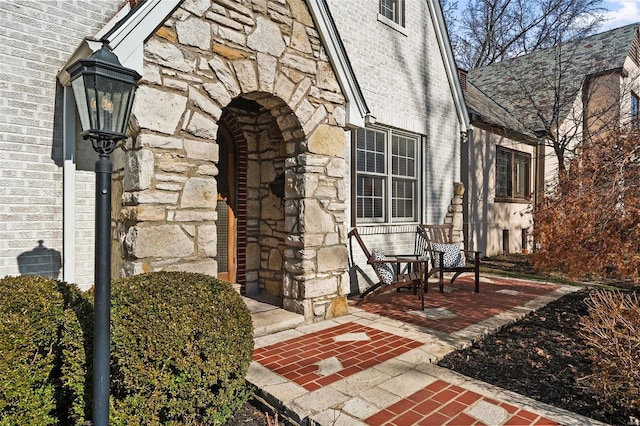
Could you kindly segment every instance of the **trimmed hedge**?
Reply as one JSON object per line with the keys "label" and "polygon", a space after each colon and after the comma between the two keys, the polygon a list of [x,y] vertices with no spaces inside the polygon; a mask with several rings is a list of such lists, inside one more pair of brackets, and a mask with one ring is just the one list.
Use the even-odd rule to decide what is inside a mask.
{"label": "trimmed hedge", "polygon": [[3,377],[0,381],[0,425],[22,425],[81,424],[84,417],[85,363],[83,328],[79,319],[79,312],[87,307],[76,288],[44,277],[28,276],[0,278],[0,371]]}
{"label": "trimmed hedge", "polygon": [[250,394],[245,378],[253,351],[253,337],[250,313],[238,293],[227,283],[206,275],[181,272],[155,272],[113,281],[112,287],[111,370],[111,424],[221,424],[246,402]]}
{"label": "trimmed hedge", "polygon": [[[252,323],[249,311],[237,292],[229,284],[205,275],[176,272],[159,272],[113,281],[112,286],[111,372],[111,424],[221,424],[246,402],[251,393],[245,380],[253,349]],[[85,419],[90,419],[93,330],[93,307],[88,295],[81,293],[75,286],[36,276],[19,276],[0,279],[0,412],[0,425],[82,425]]]}

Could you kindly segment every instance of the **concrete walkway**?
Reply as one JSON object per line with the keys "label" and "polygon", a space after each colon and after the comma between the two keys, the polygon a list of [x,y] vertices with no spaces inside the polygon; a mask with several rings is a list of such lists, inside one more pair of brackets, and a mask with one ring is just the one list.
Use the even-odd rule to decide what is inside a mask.
{"label": "concrete walkway", "polygon": [[374,301],[359,306],[351,305],[349,315],[305,326],[301,316],[252,300],[247,300],[254,321],[255,333],[254,356],[248,374],[248,380],[258,388],[258,396],[292,424],[329,425],[595,425],[600,422],[528,398],[437,366],[437,361],[450,352],[466,346],[485,335],[578,288],[529,281],[483,276],[480,294],[472,293],[472,279],[458,278],[455,286],[441,294],[433,290],[425,295],[426,308],[423,312],[416,297],[408,292],[382,294]]}

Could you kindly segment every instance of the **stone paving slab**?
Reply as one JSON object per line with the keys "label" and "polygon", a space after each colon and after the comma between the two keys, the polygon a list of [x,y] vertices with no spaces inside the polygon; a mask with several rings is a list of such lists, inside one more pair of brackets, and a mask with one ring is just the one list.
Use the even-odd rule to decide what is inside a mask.
{"label": "stone paving slab", "polygon": [[[449,333],[427,327],[432,323],[404,322],[392,313],[397,307],[387,309],[388,316],[368,311],[365,306],[350,306],[350,315],[256,337],[254,359],[249,369],[248,380],[258,387],[260,396],[295,423],[315,425],[359,425],[464,424],[527,425],[540,424],[597,425],[601,423],[464,376],[436,365],[437,361],[450,352],[469,345],[475,340],[576,289],[530,281],[493,278],[491,285],[481,286],[501,309],[492,310],[492,316],[474,315],[476,322],[463,327],[448,325]],[[478,300],[485,310],[486,302],[472,296],[468,299],[450,300],[446,310],[461,315],[475,307],[468,301]],[[436,321],[451,321],[450,315],[444,315]],[[453,290],[445,297],[455,297],[457,290]],[[413,303],[411,295],[404,294],[406,299]]]}

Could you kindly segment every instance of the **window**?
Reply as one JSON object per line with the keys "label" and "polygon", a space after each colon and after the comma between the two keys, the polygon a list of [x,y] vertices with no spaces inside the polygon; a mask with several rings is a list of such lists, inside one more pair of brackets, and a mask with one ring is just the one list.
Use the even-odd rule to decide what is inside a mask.
{"label": "window", "polygon": [[497,147],[496,158],[496,197],[497,201],[525,201],[530,199],[531,192],[530,188],[531,162],[531,158],[530,154],[512,150],[501,147]]}
{"label": "window", "polygon": [[387,130],[369,129],[358,129],[354,132],[356,173],[355,183],[356,187],[356,222],[361,223],[386,223],[417,222],[419,201],[418,186],[418,137]]}
{"label": "window", "polygon": [[401,26],[404,26],[404,0],[380,0],[380,15]]}
{"label": "window", "polygon": [[637,94],[633,93],[631,93],[631,120],[632,126],[637,128],[640,123],[640,99]]}

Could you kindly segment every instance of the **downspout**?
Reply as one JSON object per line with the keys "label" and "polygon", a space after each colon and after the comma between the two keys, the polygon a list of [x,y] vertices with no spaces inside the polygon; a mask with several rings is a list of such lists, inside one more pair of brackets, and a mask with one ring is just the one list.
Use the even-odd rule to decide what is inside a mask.
{"label": "downspout", "polygon": [[71,86],[63,86],[63,106],[64,110],[63,129],[63,257],[63,280],[68,283],[74,283],[76,279],[75,265],[76,261],[75,252],[76,217],[75,215],[76,195],[75,190],[76,182],[75,177],[76,173],[75,154],[75,136],[76,132],[75,125],[76,109]]}
{"label": "downspout", "polygon": [[469,204],[469,195],[471,191],[469,184],[470,180],[469,176],[470,170],[470,151],[471,147],[474,142],[474,130],[471,124],[467,127],[466,136],[461,141],[461,180],[465,189],[463,196],[463,226],[464,250],[471,250],[469,243],[470,243],[470,227]]}

